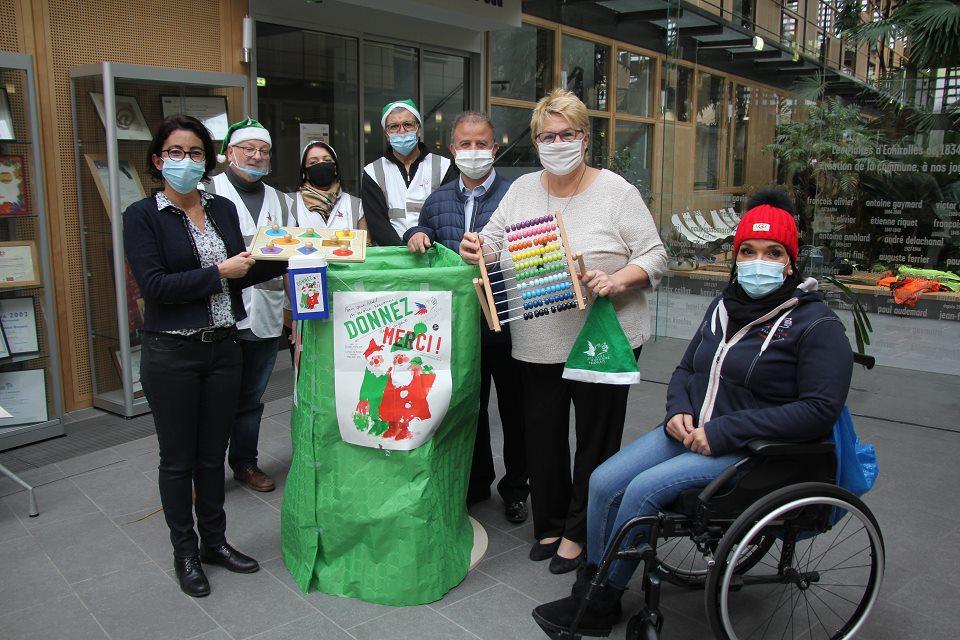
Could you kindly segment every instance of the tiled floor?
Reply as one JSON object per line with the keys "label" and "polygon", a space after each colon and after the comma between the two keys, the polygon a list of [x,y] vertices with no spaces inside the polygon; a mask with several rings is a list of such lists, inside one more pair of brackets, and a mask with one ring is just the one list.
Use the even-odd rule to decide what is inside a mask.
{"label": "tiled floor", "polygon": [[[183,639],[224,640],[255,637],[259,640],[472,639],[545,639],[529,615],[537,603],[567,595],[573,577],[549,575],[545,563],[532,563],[525,557],[532,538],[532,525],[512,526],[504,520],[498,499],[479,505],[471,513],[484,524],[490,540],[487,556],[479,567],[441,601],[420,607],[394,608],[314,593],[300,594],[279,559],[279,514],[283,481],[290,459],[288,397],[268,402],[261,434],[262,467],[280,481],[280,491],[261,495],[227,482],[228,535],[234,544],[260,560],[264,570],[254,575],[234,575],[215,567],[208,570],[214,593],[198,601],[182,595],[171,576],[171,553],[156,486],[157,445],[153,435],[24,471],[23,477],[36,485],[42,515],[28,519],[26,494],[7,480],[0,481],[0,629],[2,640]],[[850,400],[861,436],[878,447],[882,476],[866,501],[881,522],[889,562],[880,601],[860,637],[874,640],[955,638],[960,619],[960,509],[954,488],[960,484],[960,432],[955,379],[889,369],[857,374]],[[646,381],[632,390],[624,441],[630,441],[656,423],[662,411],[666,380],[683,344],[676,341],[661,341],[645,348],[642,364]],[[709,639],[702,594],[666,587],[662,604],[667,616],[663,639]],[[631,590],[624,600],[629,611],[637,608],[639,596]],[[612,637],[623,638],[626,626],[621,623]]]}

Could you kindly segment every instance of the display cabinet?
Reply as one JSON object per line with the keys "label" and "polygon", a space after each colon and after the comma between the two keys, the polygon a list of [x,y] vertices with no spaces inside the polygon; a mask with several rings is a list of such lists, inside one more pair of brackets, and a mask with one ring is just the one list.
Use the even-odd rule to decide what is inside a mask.
{"label": "display cabinet", "polygon": [[148,174],[148,150],[152,136],[164,117],[180,113],[197,117],[208,127],[218,147],[230,123],[247,115],[247,80],[246,76],[106,62],[74,68],[70,70],[79,210],[81,225],[93,398],[94,406],[129,418],[150,411],[139,382],[140,341],[143,322],[143,300],[125,259],[122,232],[122,213],[130,204],[156,192],[161,186]]}
{"label": "display cabinet", "polygon": [[0,51],[0,451],[63,434],[60,362],[57,346],[56,315],[50,260],[49,234],[45,210],[35,74],[32,56]]}

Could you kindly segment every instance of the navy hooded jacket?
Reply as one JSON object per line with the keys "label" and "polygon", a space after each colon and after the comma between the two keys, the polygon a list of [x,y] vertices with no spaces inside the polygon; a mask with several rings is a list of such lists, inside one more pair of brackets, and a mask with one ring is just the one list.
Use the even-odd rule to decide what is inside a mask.
{"label": "navy hooded jacket", "polygon": [[829,434],[845,403],[852,375],[853,354],[841,321],[822,301],[816,280],[809,278],[797,288],[796,295],[726,339],[727,315],[721,296],[713,301],[668,385],[666,421],[678,414],[692,414],[695,425],[704,427],[712,455],[723,455],[744,447],[748,441],[756,438],[796,442],[822,439]]}
{"label": "navy hooded jacket", "polygon": [[[465,232],[465,216],[464,212],[467,199],[460,188],[460,179],[455,179],[442,185],[428,196],[421,210],[418,225],[410,228],[404,234],[402,240],[406,244],[413,235],[419,232],[425,233],[432,242],[439,242],[459,254],[461,240]],[[471,231],[478,231],[484,228],[510,186],[511,181],[497,173],[490,189],[475,199],[471,223]],[[508,325],[503,325],[500,334],[490,331],[484,320],[482,324],[482,344],[487,345],[504,343],[509,339]],[[502,299],[502,285],[497,276],[492,276],[497,280],[492,282],[494,295],[498,299]]]}

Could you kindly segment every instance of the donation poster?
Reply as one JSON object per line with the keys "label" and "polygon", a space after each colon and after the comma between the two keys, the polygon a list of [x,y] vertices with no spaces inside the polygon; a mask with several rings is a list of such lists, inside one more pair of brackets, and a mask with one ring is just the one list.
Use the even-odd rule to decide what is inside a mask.
{"label": "donation poster", "polygon": [[411,450],[427,442],[443,420],[451,400],[451,292],[337,292],[333,294],[334,351],[337,355],[335,367],[335,395],[338,421],[342,439],[346,442],[363,446],[395,450]]}

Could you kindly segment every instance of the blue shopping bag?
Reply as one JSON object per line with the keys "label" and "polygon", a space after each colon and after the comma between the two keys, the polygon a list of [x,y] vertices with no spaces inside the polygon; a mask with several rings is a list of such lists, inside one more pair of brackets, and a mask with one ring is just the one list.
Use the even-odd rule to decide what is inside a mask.
{"label": "blue shopping bag", "polygon": [[875,483],[879,470],[875,451],[873,445],[861,443],[856,433],[849,409],[845,405],[834,427],[833,436],[837,461],[837,471],[836,484],[857,496],[861,496],[869,491]]}

